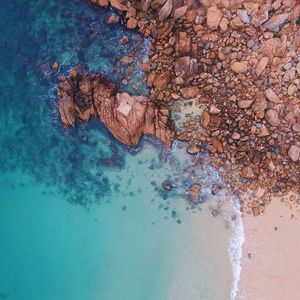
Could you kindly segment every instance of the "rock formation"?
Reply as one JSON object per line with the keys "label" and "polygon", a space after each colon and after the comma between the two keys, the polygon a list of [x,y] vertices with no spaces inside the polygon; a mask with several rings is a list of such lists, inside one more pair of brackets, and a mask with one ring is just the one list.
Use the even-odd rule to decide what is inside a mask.
{"label": "rock formation", "polygon": [[63,124],[69,127],[74,127],[77,118],[83,121],[88,121],[92,117],[98,116],[110,132],[121,142],[127,145],[137,145],[142,135],[154,135],[170,148],[174,136],[167,106],[158,105],[145,96],[133,96],[126,93],[119,93],[115,85],[102,75],[98,74],[91,74],[80,76],[75,71],[72,71],[69,78],[61,76],[57,91],[59,99],[58,104],[59,110]]}

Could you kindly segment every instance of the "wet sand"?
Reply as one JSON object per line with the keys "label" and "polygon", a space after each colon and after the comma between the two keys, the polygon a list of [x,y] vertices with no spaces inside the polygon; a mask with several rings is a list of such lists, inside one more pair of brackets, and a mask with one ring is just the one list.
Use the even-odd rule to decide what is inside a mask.
{"label": "wet sand", "polygon": [[245,241],[243,247],[242,270],[239,288],[238,300],[298,300],[300,296],[300,262],[299,258],[300,252],[300,217],[299,208],[290,206],[288,201],[283,202],[278,198],[273,198],[271,205],[267,206],[264,215],[256,217],[245,215],[244,219]]}

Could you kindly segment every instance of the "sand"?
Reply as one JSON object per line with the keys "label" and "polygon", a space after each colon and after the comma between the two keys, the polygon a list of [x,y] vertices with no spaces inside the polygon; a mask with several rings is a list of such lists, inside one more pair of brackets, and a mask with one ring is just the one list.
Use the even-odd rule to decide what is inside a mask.
{"label": "sand", "polygon": [[245,237],[245,241],[243,246],[242,271],[239,286],[238,300],[300,300],[300,217],[299,208],[293,207],[288,202],[282,202],[279,198],[275,198],[270,205],[268,205],[263,215],[255,218],[251,215],[245,215],[243,219],[244,223]]}

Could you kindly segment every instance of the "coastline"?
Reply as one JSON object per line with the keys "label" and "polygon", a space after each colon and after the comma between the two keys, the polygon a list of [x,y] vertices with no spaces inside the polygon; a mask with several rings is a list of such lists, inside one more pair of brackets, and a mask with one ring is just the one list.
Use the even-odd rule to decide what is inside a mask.
{"label": "coastline", "polygon": [[245,241],[243,245],[243,253],[241,263],[242,269],[238,293],[236,300],[242,300],[258,299],[263,300],[281,300],[285,299],[294,300],[299,299],[300,287],[298,283],[300,279],[299,255],[300,251],[300,216],[299,207],[289,204],[289,196],[283,203],[279,197],[278,198],[272,198],[272,205],[268,205],[263,215],[255,218],[251,215],[245,214],[243,221],[244,225]]}

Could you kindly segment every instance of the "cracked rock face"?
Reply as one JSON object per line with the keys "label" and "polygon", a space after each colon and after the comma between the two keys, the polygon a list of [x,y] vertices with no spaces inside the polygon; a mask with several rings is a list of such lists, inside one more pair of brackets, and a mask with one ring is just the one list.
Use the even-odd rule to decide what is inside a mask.
{"label": "cracked rock face", "polygon": [[158,105],[145,96],[133,96],[127,93],[119,93],[115,85],[111,83],[108,79],[99,74],[79,76],[74,74],[69,78],[61,76],[57,91],[59,99],[58,106],[62,122],[66,126],[71,127],[75,126],[76,119],[80,119],[87,122],[91,117],[99,117],[109,131],[121,142],[126,145],[137,145],[142,135],[154,135],[170,148],[172,143],[174,134],[168,108]]}

